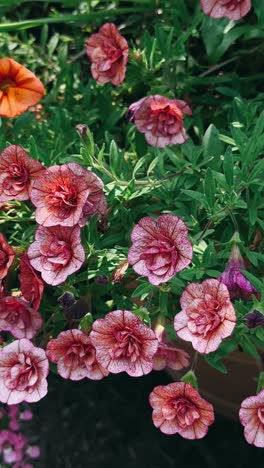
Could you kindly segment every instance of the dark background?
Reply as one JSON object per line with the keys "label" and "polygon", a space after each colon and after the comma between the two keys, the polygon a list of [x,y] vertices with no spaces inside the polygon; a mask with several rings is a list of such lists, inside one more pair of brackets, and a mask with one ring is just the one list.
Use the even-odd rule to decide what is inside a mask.
{"label": "dark background", "polygon": [[264,466],[264,451],[248,445],[243,439],[243,429],[239,422],[230,421],[218,415],[205,438],[199,441],[187,441],[177,435],[166,436],[153,426],[151,416],[152,411],[148,401],[148,395],[156,385],[166,384],[171,381],[165,373],[153,372],[149,375],[139,378],[131,378],[125,374],[111,375],[99,382],[91,381],[86,379],[79,382],[64,381],[61,377],[50,375],[49,380],[49,394],[35,406],[35,431],[40,433],[42,456],[37,468],[108,468],[112,467],[141,468],[160,468],[200,466],[214,468],[246,468],[250,467],[259,468]]}

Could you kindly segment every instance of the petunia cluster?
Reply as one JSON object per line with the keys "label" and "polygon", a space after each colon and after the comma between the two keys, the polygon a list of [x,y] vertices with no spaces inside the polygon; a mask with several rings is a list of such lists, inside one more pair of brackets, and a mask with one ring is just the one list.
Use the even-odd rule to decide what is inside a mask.
{"label": "petunia cluster", "polygon": [[36,435],[32,436],[28,436],[28,423],[33,419],[33,412],[24,404],[22,405],[16,404],[10,405],[0,405],[0,424],[1,428],[0,433],[0,447],[1,461],[7,465],[12,465],[13,468],[33,468],[32,462],[40,457],[40,447],[35,443],[38,441]]}
{"label": "petunia cluster", "polygon": [[[0,153],[0,202],[30,202],[35,208],[36,231],[34,240],[23,254],[9,244],[2,233],[0,237],[0,331],[10,333],[14,339],[0,349],[0,401],[9,405],[10,427],[0,431],[0,445],[5,463],[15,463],[15,467],[31,468],[25,457],[38,458],[38,447],[28,446],[20,430],[17,405],[22,402],[35,403],[48,393],[47,377],[50,362],[57,364],[57,372],[62,378],[77,381],[84,379],[100,380],[109,375],[124,372],[133,377],[138,377],[167,368],[178,371],[190,367],[190,355],[178,346],[179,339],[190,342],[194,350],[205,355],[215,352],[224,340],[233,333],[237,320],[232,300],[239,299],[251,300],[258,292],[241,271],[246,268],[237,246],[233,247],[226,269],[217,279],[209,278],[200,283],[189,283],[180,296],[180,307],[176,303],[173,324],[176,340],[169,339],[165,325],[147,320],[141,310],[113,309],[103,317],[100,311],[87,329],[72,323],[57,336],[45,335],[46,351],[32,342],[43,323],[39,310],[46,284],[56,286],[65,283],[68,277],[79,270],[85,262],[85,251],[81,242],[81,232],[91,216],[97,215],[102,221],[108,211],[103,181],[93,172],[76,163],[70,163],[48,167],[35,160],[19,145],[10,145]],[[156,217],[146,216],[138,220],[131,233],[131,244],[127,256],[117,273],[123,276],[130,264],[133,270],[161,292],[174,277],[191,265],[193,254],[193,246],[189,239],[188,228],[183,219],[173,213],[165,213]],[[201,397],[195,384],[185,376],[182,381],[154,388],[149,397],[154,425],[166,434],[178,434],[188,439],[203,439],[214,420],[213,406]],[[192,116],[191,107],[184,101],[156,94],[143,97],[129,106],[128,115],[138,131],[144,134],[147,143],[158,148],[185,143],[188,137],[184,125],[185,116]],[[91,62],[91,76],[100,84],[111,83],[117,87],[124,81],[129,55],[128,43],[113,23],[107,23],[87,39],[87,55]],[[44,87],[34,74],[10,58],[0,59],[0,116],[15,117],[37,103],[44,94]],[[239,415],[247,442],[264,448],[264,390],[260,390],[256,396],[251,396],[242,402]],[[201,7],[204,13],[214,18],[226,17],[232,20],[242,19],[251,9],[250,0],[201,0]],[[19,262],[19,291],[14,293],[9,288],[7,278],[18,266]],[[20,419],[31,419],[26,410],[20,414]],[[249,319],[263,323],[257,313]],[[71,306],[76,302],[68,297]]]}

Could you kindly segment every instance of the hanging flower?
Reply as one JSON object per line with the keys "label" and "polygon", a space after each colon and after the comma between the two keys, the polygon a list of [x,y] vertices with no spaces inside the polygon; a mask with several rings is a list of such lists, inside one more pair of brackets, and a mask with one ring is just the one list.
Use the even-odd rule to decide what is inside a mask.
{"label": "hanging flower", "polygon": [[7,275],[8,271],[14,260],[15,256],[15,254],[13,248],[6,242],[5,238],[1,232],[0,234],[0,280],[1,280]]}
{"label": "hanging flower", "polygon": [[36,347],[27,339],[21,339],[13,342],[0,350],[0,401],[9,404],[17,404],[23,401],[34,402],[38,401],[47,394],[47,382],[46,378],[48,374],[49,368],[48,360],[44,350]]}
{"label": "hanging flower", "polygon": [[129,250],[128,260],[138,275],[147,276],[150,283],[157,285],[168,281],[174,277],[177,273],[187,267],[192,259],[192,248],[191,244],[188,240],[188,231],[186,226],[182,220],[174,215],[166,214],[158,217],[157,221],[151,217],[143,217],[134,228],[131,234],[132,245]]}
{"label": "hanging flower", "polygon": [[264,448],[264,388],[255,396],[251,396],[247,398],[242,402],[241,407],[239,413],[240,422],[244,427],[244,435],[247,442],[255,446]]}
{"label": "hanging flower", "polygon": [[214,18],[220,18],[224,17],[228,18],[232,20],[239,20],[246,15],[250,11],[251,7],[251,0],[200,0],[201,8],[205,14]]}
{"label": "hanging flower", "polygon": [[240,272],[240,269],[246,269],[244,262],[239,249],[236,244],[232,249],[228,263],[226,268],[224,272],[218,277],[218,281],[226,285],[230,293],[231,299],[237,299],[241,298],[245,300],[250,300],[253,295],[258,295],[257,291],[247,278]]}
{"label": "hanging flower", "polygon": [[253,329],[259,326],[264,326],[264,314],[259,311],[256,309],[251,312],[247,313],[243,318],[246,324],[249,329]]}
{"label": "hanging flower", "polygon": [[99,380],[108,375],[108,371],[97,362],[95,349],[88,335],[80,330],[72,329],[60,333],[56,339],[53,339],[48,342],[46,352],[48,359],[52,362],[57,363],[57,369],[60,376],[66,379],[75,380],[80,380],[84,378],[88,378],[94,380]]}
{"label": "hanging flower", "polygon": [[28,253],[29,262],[34,269],[41,272],[41,276],[45,282],[54,286],[63,283],[69,275],[77,271],[82,265],[85,259],[85,253],[81,244],[80,231],[80,226],[68,227],[55,226],[47,228],[43,226],[39,226],[35,235],[35,242],[29,246]]}
{"label": "hanging flower", "polygon": [[21,201],[29,199],[33,183],[45,170],[44,166],[38,161],[32,159],[24,149],[17,145],[10,145],[3,150],[0,155],[0,201],[3,202],[10,200],[17,200]]}
{"label": "hanging flower", "polygon": [[192,112],[188,105],[182,100],[169,99],[166,97],[159,95],[152,95],[141,99],[129,106],[130,120],[134,121],[136,127],[138,131],[145,134],[145,138],[148,144],[162,148],[168,145],[183,144],[188,138],[184,127],[183,126],[183,118],[184,114],[191,115]]}
{"label": "hanging flower", "polygon": [[15,117],[25,112],[28,108],[41,100],[44,94],[44,87],[41,81],[28,69],[9,57],[0,59],[0,116],[5,117]]}
{"label": "hanging flower", "polygon": [[96,350],[96,355],[98,362],[111,373],[127,372],[130,376],[137,377],[149,373],[153,368],[153,357],[157,349],[158,343],[154,333],[149,327],[143,324],[139,318],[129,311],[123,310],[117,310],[107,314],[105,318],[96,320],[93,324],[90,335],[91,341]]}
{"label": "hanging flower", "polygon": [[231,302],[228,290],[225,285],[214,279],[206,279],[202,284],[193,283],[189,284],[183,293],[180,300],[182,311],[175,316],[174,323],[174,327],[179,337],[187,341],[191,341],[194,349],[201,353],[207,354],[216,350],[221,343],[223,339],[231,335],[235,326],[236,320],[235,310]]}
{"label": "hanging flower", "polygon": [[11,332],[15,338],[26,338],[30,339],[34,337],[36,333],[36,331],[40,329],[42,325],[42,319],[40,314],[34,309],[28,306],[26,302],[20,298],[11,296],[7,296],[0,299],[0,330],[7,331]]}
{"label": "hanging flower", "polygon": [[44,285],[42,280],[38,276],[35,271],[30,264],[28,256],[26,252],[25,252],[22,257],[20,261],[20,289],[25,300],[32,304],[33,308],[37,310],[39,309],[40,303],[43,295],[44,289]]}
{"label": "hanging flower", "polygon": [[153,413],[152,417],[154,425],[166,434],[174,434],[178,433],[183,437],[187,439],[201,439],[207,434],[208,428],[214,421],[214,413],[213,406],[201,397],[196,389],[187,383],[180,382],[169,384],[165,386],[156,386],[150,395],[149,400],[150,404],[153,409]]}
{"label": "hanging flower", "polygon": [[176,347],[166,339],[166,332],[164,327],[160,324],[155,327],[155,333],[158,340],[158,348],[153,358],[153,369],[157,371],[163,370],[167,368],[175,370],[180,370],[185,367],[188,367],[190,358],[189,354],[183,350]]}
{"label": "hanging flower", "polygon": [[88,217],[103,209],[101,205],[106,201],[103,192],[103,182],[95,174],[76,163],[69,163],[61,166],[53,166],[47,169],[39,179],[34,184],[31,194],[31,201],[36,207],[36,219],[37,223],[47,227],[58,225],[63,226],[74,226],[79,223],[82,227],[86,222]]}
{"label": "hanging flower", "polygon": [[126,66],[128,61],[129,51],[128,45],[126,40],[119,32],[114,23],[106,23],[100,28],[98,33],[91,35],[87,41],[87,54],[91,62],[92,62],[91,71],[93,78],[99,83],[105,83],[110,82],[118,87],[125,80]]}

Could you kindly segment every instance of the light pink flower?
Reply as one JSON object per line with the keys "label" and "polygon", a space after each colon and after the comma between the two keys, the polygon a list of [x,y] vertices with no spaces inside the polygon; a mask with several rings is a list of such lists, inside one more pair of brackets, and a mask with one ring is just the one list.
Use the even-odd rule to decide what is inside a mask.
{"label": "light pink flower", "polygon": [[152,95],[141,99],[129,106],[130,120],[134,121],[136,127],[138,131],[145,134],[145,139],[150,146],[164,147],[168,145],[183,144],[188,138],[184,127],[183,126],[183,118],[184,114],[190,115],[193,113],[185,101],[172,99],[159,95]]}
{"label": "light pink flower", "polygon": [[59,227],[61,226],[47,227],[39,226],[35,235],[35,242],[29,246],[28,253],[28,257],[31,265],[35,270],[40,271],[42,277],[45,282],[54,286],[63,283],[69,275],[77,271],[82,265],[85,259],[85,253],[81,244],[80,231],[80,226],[70,227]]}
{"label": "light pink flower", "polygon": [[232,20],[238,20],[245,16],[250,11],[251,7],[251,0],[200,0],[201,7],[204,13],[209,16],[216,18],[226,17]]}
{"label": "light pink flower", "polygon": [[157,220],[150,217],[143,217],[134,228],[131,234],[132,245],[129,250],[128,255],[128,260],[138,274],[148,277],[149,282],[155,285],[166,282],[173,278],[175,274],[188,266],[192,259],[192,248],[191,244],[188,240],[188,231],[186,226],[182,220],[174,215],[167,214],[159,216]]}
{"label": "light pink flower", "polygon": [[27,253],[25,252],[22,257],[20,261],[20,289],[22,293],[24,299],[30,303],[32,303],[34,309],[38,310],[43,295],[44,289],[44,284],[42,280],[38,276],[33,268],[30,263]]}
{"label": "light pink flower", "polygon": [[81,330],[71,329],[60,333],[56,339],[53,339],[48,342],[46,353],[49,360],[57,364],[57,369],[60,376],[66,379],[75,380],[80,380],[86,377],[93,380],[99,380],[110,373],[105,368],[98,363],[94,346],[92,344],[89,336]]}
{"label": "light pink flower", "polygon": [[48,360],[44,350],[36,347],[26,338],[21,340],[17,340],[6,346],[0,350],[0,401],[9,404],[16,404],[25,401],[32,403],[38,401],[47,394],[47,382],[46,378],[48,374],[49,368]]}
{"label": "light pink flower", "polygon": [[188,367],[190,358],[189,354],[183,350],[175,347],[173,342],[170,342],[167,338],[166,328],[160,323],[156,325],[154,330],[158,341],[158,349],[153,359],[153,369],[158,371],[163,369],[168,368],[175,370],[179,370],[185,367]]}
{"label": "light pink flower", "polygon": [[33,414],[31,410],[27,409],[25,410],[21,413],[20,414],[20,419],[24,421],[27,421],[32,420],[33,416]]}
{"label": "light pink flower", "polygon": [[92,62],[91,71],[93,78],[99,83],[105,83],[110,82],[118,87],[125,80],[126,66],[128,61],[129,51],[128,45],[126,40],[119,32],[114,23],[106,23],[100,28],[98,33],[91,35],[87,41],[87,54],[91,62]]}
{"label": "light pink flower", "polygon": [[241,407],[239,412],[239,416],[241,424],[245,427],[244,431],[244,435],[247,442],[256,446],[264,448],[264,388],[255,396],[251,396],[247,398],[242,402]]}
{"label": "light pink flower", "polygon": [[219,346],[223,339],[231,335],[235,326],[236,320],[235,310],[231,302],[228,290],[225,285],[214,279],[206,279],[202,284],[194,283],[189,284],[183,293],[180,300],[182,311],[175,316],[174,323],[174,327],[179,337],[187,341],[191,341],[194,349],[201,353],[207,354],[216,350]]}
{"label": "light pink flower", "polygon": [[15,257],[15,253],[12,247],[7,243],[5,238],[1,232],[0,234],[0,280],[2,280],[7,274],[9,269],[13,262]]}
{"label": "light pink flower", "polygon": [[166,434],[174,434],[178,433],[183,437],[187,439],[201,439],[207,434],[208,428],[214,421],[214,413],[213,406],[201,397],[196,389],[186,383],[181,382],[177,383],[172,383],[165,386],[156,386],[149,397],[150,404],[153,409],[152,417],[154,425]]}
{"label": "light pink flower", "polygon": [[32,446],[28,446],[26,450],[26,453],[30,458],[35,459],[39,458],[40,456],[40,447],[36,445]]}
{"label": "light pink flower", "polygon": [[53,166],[47,169],[39,179],[34,184],[31,194],[31,201],[36,207],[36,219],[37,223],[47,227],[58,225],[71,227],[77,225],[81,220],[81,225],[85,225],[88,215],[93,215],[101,207],[102,199],[105,203],[105,198],[103,192],[103,183],[100,178],[77,163],[69,163],[61,166]]}
{"label": "light pink flower", "polygon": [[4,149],[0,155],[0,201],[3,202],[10,200],[18,200],[20,201],[29,199],[33,183],[45,170],[44,166],[38,161],[32,159],[24,149],[16,145],[11,145]]}
{"label": "light pink flower", "polygon": [[157,349],[158,343],[154,333],[149,327],[143,324],[139,318],[129,311],[123,310],[117,310],[107,314],[105,318],[96,320],[93,324],[90,335],[91,341],[96,350],[96,357],[100,364],[113,373],[126,372],[130,375],[135,377],[147,374],[153,369],[153,357]]}
{"label": "light pink flower", "polygon": [[17,297],[7,296],[0,299],[0,330],[8,331],[12,333],[15,338],[26,338],[30,339],[34,337],[36,333],[36,331],[40,329],[42,325],[42,320],[41,316],[38,311],[28,306],[28,304],[23,300]]}

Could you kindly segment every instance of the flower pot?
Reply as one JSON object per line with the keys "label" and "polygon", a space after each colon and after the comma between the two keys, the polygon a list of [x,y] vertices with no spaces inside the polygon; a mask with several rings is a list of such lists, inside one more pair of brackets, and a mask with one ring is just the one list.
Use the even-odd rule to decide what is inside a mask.
{"label": "flower pot", "polygon": [[[215,410],[222,415],[232,419],[238,420],[238,414],[241,403],[246,397],[256,394],[257,380],[259,370],[256,361],[251,357],[242,352],[236,350],[222,360],[227,368],[227,374],[223,374],[209,365],[200,354],[195,366],[195,372],[198,379],[199,389],[204,398],[214,405]],[[195,353],[190,343],[182,341],[177,345],[191,355],[191,363]],[[177,382],[187,370],[180,371],[168,370],[169,375]]]}

